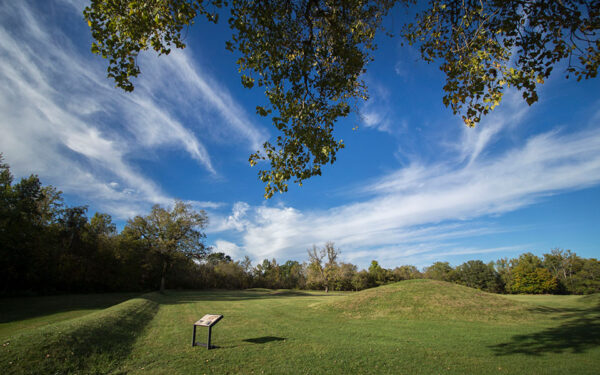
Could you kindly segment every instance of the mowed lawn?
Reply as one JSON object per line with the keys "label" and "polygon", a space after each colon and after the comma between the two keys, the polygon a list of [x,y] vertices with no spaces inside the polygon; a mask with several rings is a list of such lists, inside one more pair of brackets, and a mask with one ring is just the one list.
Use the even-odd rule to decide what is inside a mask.
{"label": "mowed lawn", "polygon": [[[380,374],[598,374],[600,365],[600,296],[498,296],[455,285],[425,280],[403,282],[357,293],[333,293],[261,290],[227,291],[169,292],[165,295],[151,293],[96,313],[37,328],[25,329],[3,339],[0,354],[0,374],[36,373],[247,374]],[[212,350],[191,346],[193,322],[208,313],[225,315],[213,329],[213,344],[220,347]],[[198,327],[197,341],[206,341],[207,328]]]}

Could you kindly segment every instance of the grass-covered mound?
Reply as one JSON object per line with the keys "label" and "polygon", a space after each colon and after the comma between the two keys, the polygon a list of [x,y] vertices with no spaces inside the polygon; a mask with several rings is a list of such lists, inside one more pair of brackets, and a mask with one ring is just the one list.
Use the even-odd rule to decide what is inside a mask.
{"label": "grass-covered mound", "polygon": [[596,294],[591,294],[582,296],[580,300],[583,303],[591,306],[595,306],[600,307],[600,293],[594,293]]}
{"label": "grass-covered mound", "polygon": [[103,374],[114,368],[129,355],[132,345],[147,323],[151,321],[158,309],[158,304],[148,298],[135,298],[101,311],[81,317],[42,327],[10,337],[4,340],[0,349],[0,374],[68,374],[72,373]]}
{"label": "grass-covered mound", "polygon": [[0,298],[0,342],[8,337],[43,326],[57,323],[62,321],[81,317],[110,307],[139,296],[139,293],[108,293],[104,294],[82,294],[27,297]]}
{"label": "grass-covered mound", "polygon": [[532,319],[532,307],[528,304],[510,300],[500,295],[483,292],[475,289],[446,282],[430,280],[408,280],[358,292],[335,301],[321,306],[322,308],[331,309],[352,318],[396,317],[406,319],[481,321],[510,322],[528,320]]}

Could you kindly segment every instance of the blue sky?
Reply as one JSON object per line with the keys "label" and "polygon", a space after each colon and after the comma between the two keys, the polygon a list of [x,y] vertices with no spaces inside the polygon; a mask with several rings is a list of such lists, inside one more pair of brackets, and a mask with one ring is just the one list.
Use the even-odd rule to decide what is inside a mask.
{"label": "blue sky", "polygon": [[[501,106],[475,129],[469,129],[441,103],[443,79],[435,64],[419,62],[415,50],[400,44],[400,39],[381,36],[377,53],[364,78],[369,87],[370,99],[358,105],[359,112],[337,123],[336,135],[347,143],[334,165],[325,168],[322,176],[308,180],[302,187],[290,186],[290,192],[264,201],[262,184],[257,177],[258,169],[249,167],[248,157],[263,142],[277,135],[268,120],[255,116],[255,106],[265,102],[259,90],[242,89],[235,61],[237,57],[223,48],[230,34],[225,21],[216,26],[201,22],[188,30],[188,48],[158,58],[150,53],[139,58],[142,74],[132,95],[119,90],[105,77],[106,61],[90,53],[90,32],[81,15],[85,0],[55,0],[51,1],[4,1],[0,5],[0,149],[16,177],[38,174],[44,183],[59,187],[70,205],[88,204],[90,212],[108,212],[121,227],[130,216],[148,213],[153,204],[169,205],[177,198],[209,213],[208,244],[238,259],[247,254],[255,263],[267,258],[306,260],[306,249],[332,240],[342,250],[342,260],[366,267],[374,258],[387,268],[405,264],[426,266],[437,260],[457,265],[469,259],[494,260],[530,251],[540,255],[555,247],[568,248],[585,257],[600,257],[600,79],[578,82],[564,79],[564,67],[556,67],[554,76],[540,89],[540,101],[529,108],[516,92],[508,92]],[[396,32],[403,15],[399,11],[385,25]]]}

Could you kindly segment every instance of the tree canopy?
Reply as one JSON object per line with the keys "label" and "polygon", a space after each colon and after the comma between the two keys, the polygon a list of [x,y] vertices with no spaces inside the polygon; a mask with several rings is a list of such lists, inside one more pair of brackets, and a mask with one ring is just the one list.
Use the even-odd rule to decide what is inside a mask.
{"label": "tree canopy", "polygon": [[335,162],[337,152],[345,146],[333,133],[337,120],[348,115],[360,100],[367,98],[367,87],[361,79],[376,47],[374,39],[390,9],[397,4],[418,6],[420,10],[412,23],[406,24],[401,33],[403,38],[419,47],[422,59],[429,62],[438,61],[446,77],[443,101],[470,126],[475,125],[501,102],[505,89],[512,86],[521,91],[526,102],[532,104],[538,100],[537,86],[549,77],[554,67],[563,60],[568,60],[567,75],[572,74],[578,79],[596,77],[600,61],[600,0],[594,0],[490,0],[448,1],[430,0],[424,8],[412,0],[233,0],[229,2],[218,0],[93,0],[84,12],[94,39],[91,51],[108,59],[108,77],[114,80],[117,86],[127,91],[135,89],[132,79],[140,74],[137,57],[141,51],[152,49],[159,54],[168,54],[172,48],[185,48],[182,30],[200,17],[216,23],[225,6],[230,10],[229,25],[233,33],[225,48],[239,55],[238,62],[242,85],[248,88],[257,86],[263,89],[269,104],[255,107],[258,115],[270,117],[274,126],[280,132],[273,143],[268,142],[248,159],[251,165],[266,159],[271,167],[258,172],[265,185],[265,198],[286,190],[290,179],[297,183],[321,173],[321,166]]}
{"label": "tree canopy", "polygon": [[514,86],[522,92],[523,99],[530,105],[538,100],[537,86],[549,77],[556,64],[563,60],[568,59],[567,76],[572,73],[578,79],[596,77],[600,60],[600,41],[598,37],[600,26],[600,0],[572,0],[556,1],[534,0],[480,0],[474,1],[430,1],[427,9],[417,15],[416,22],[408,24],[403,31],[410,43],[417,43],[420,47],[421,56],[426,61],[441,60],[440,68],[446,75],[444,104],[451,107],[455,114],[462,113],[464,122],[471,127],[477,124],[482,117],[499,105],[506,87]]}
{"label": "tree canopy", "polygon": [[197,212],[192,209],[190,205],[177,200],[171,210],[155,205],[148,216],[138,216],[128,221],[124,231],[140,241],[145,242],[148,246],[162,261],[162,266],[160,290],[164,292],[166,275],[177,258],[182,256],[199,259],[205,256],[208,252],[203,240],[206,236],[201,230],[208,225],[208,217],[203,210]]}

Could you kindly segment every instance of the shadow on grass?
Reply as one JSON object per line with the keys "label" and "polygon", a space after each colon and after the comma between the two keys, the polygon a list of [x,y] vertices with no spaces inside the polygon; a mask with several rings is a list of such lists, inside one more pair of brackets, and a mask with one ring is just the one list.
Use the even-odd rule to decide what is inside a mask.
{"label": "shadow on grass", "polygon": [[107,293],[103,294],[81,294],[34,297],[22,297],[0,298],[0,323],[6,323],[34,318],[53,314],[62,313],[78,310],[95,310],[104,309],[123,302],[139,295],[139,293]]}
{"label": "shadow on grass", "polygon": [[268,336],[262,336],[264,337],[252,338],[243,340],[243,341],[258,344],[263,344],[274,341],[285,341],[285,338],[280,337]]}
{"label": "shadow on grass", "polygon": [[557,326],[529,334],[513,336],[510,342],[490,346],[497,356],[502,356],[516,354],[523,354],[537,356],[548,353],[560,353],[564,352],[583,353],[593,348],[600,346],[600,304],[587,308],[576,309],[564,308],[566,309],[541,307],[533,309],[535,312],[556,314],[553,319],[560,322]]}
{"label": "shadow on grass", "polygon": [[103,311],[15,336],[11,339],[10,343],[0,349],[0,374],[22,374],[81,373],[98,374],[110,372],[109,370],[117,368],[122,361],[129,356],[135,341],[154,316],[158,309],[158,305],[144,298],[138,298]]}

